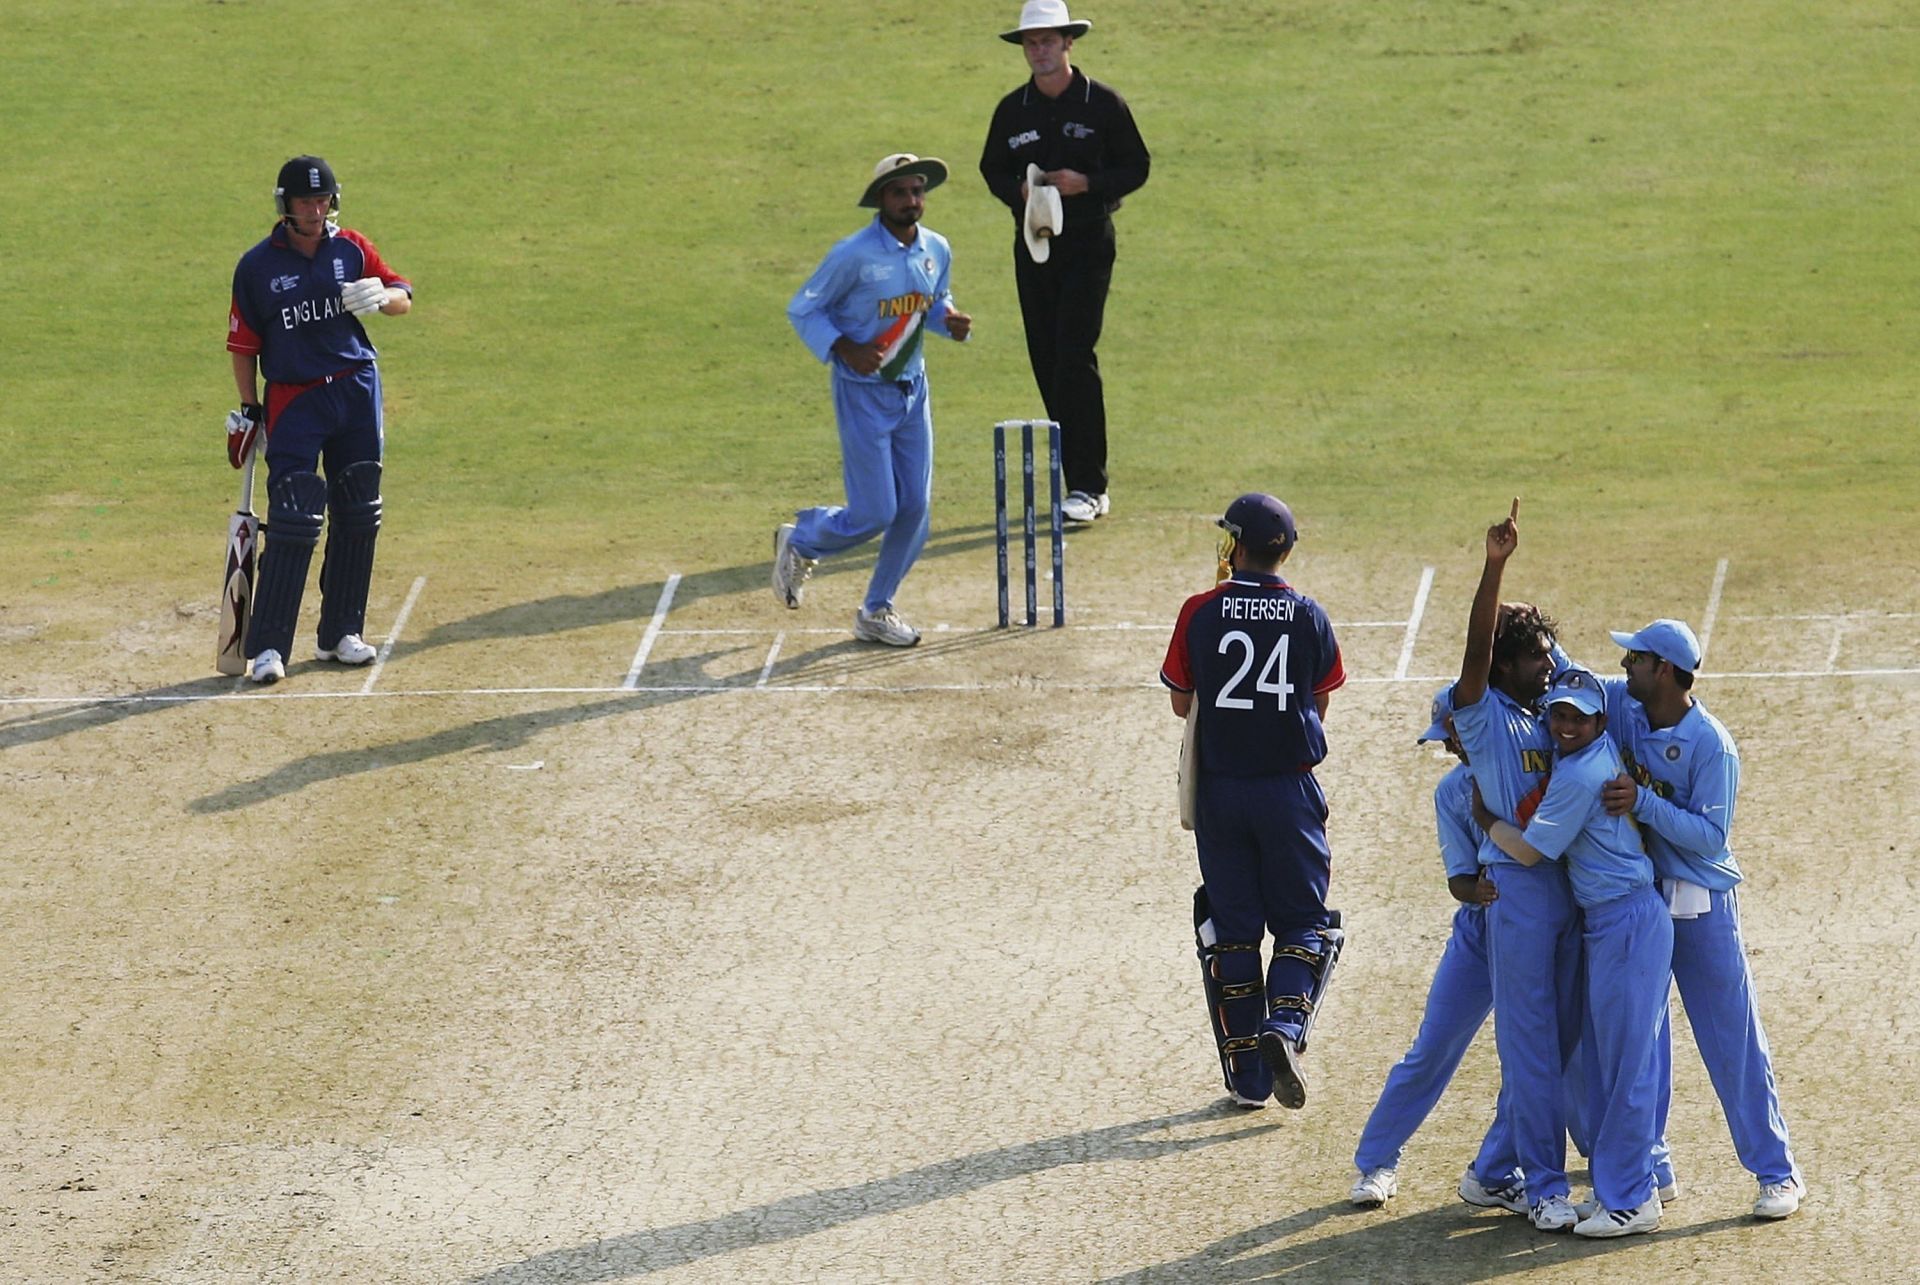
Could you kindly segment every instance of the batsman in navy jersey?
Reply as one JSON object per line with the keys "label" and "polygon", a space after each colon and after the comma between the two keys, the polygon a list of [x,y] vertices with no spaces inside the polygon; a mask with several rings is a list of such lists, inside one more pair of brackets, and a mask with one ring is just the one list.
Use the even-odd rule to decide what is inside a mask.
{"label": "batsman in navy jersey", "polygon": [[[336,225],[340,187],[327,161],[299,155],[281,167],[274,194],[280,220],[267,237],[242,255],[234,274],[226,343],[241,407],[227,417],[229,463],[241,468],[263,434],[268,468],[268,531],[245,649],[252,681],[268,683],[284,678],[311,556],[325,527],[317,658],[358,665],[372,660],[376,652],[361,637],[381,512],[383,425],[377,354],[360,320],[376,312],[395,317],[411,310],[412,285],[386,264],[368,238]],[[265,379],[264,402],[256,382]]]}
{"label": "batsman in navy jersey", "polygon": [[[1271,495],[1249,494],[1236,499],[1219,523],[1229,534],[1223,557],[1232,575],[1213,589],[1190,598],[1182,608],[1160,672],[1176,715],[1198,719],[1194,741],[1197,763],[1196,844],[1214,944],[1202,940],[1202,957],[1229,1094],[1243,1106],[1260,1106],[1270,1096],[1295,1109],[1306,1100],[1298,1056],[1331,967],[1334,917],[1326,906],[1330,870],[1326,800],[1312,772],[1328,751],[1322,722],[1331,694],[1346,678],[1329,618],[1320,606],[1285,583],[1278,572],[1297,540],[1289,508]],[[1275,939],[1272,958],[1261,985],[1261,945],[1267,932]]]}

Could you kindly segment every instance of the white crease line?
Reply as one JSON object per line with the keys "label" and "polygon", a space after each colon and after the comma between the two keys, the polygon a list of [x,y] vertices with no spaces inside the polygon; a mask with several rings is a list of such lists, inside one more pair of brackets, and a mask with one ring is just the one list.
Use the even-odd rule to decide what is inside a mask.
{"label": "white crease line", "polygon": [[639,675],[654,645],[661,633],[675,593],[682,576],[677,572],[669,575],[663,586],[661,594],[650,623],[645,632],[620,689],[627,690],[636,690]]}
{"label": "white crease line", "polygon": [[1845,626],[1844,622],[1837,622],[1834,627],[1832,639],[1826,660],[1826,668],[1830,673],[1836,666],[1838,657],[1841,647]]}
{"label": "white crease line", "polygon": [[1702,628],[1698,638],[1702,663],[1708,653],[1708,648],[1721,601],[1729,560],[1723,557],[1718,561],[1703,620]]}
{"label": "white crease line", "polygon": [[1809,622],[1873,620],[1899,620],[1920,619],[1920,612],[1892,612],[1858,611],[1831,613],[1794,613],[1728,614],[1727,620],[1737,622],[1769,622],[1778,621]]}
{"label": "white crease line", "polygon": [[[1130,683],[1054,682],[915,684],[894,685],[835,683],[772,685],[761,688],[746,683],[661,685],[630,689],[623,687],[531,687],[360,692],[356,691],[306,692],[280,690],[186,695],[107,695],[51,697],[0,697],[0,706],[103,706],[127,704],[189,704],[205,702],[257,702],[283,700],[364,700],[544,696],[600,696],[662,694],[786,693],[791,694],[836,693],[909,695],[942,693],[1164,691],[1157,679]],[[1920,667],[1821,670],[1701,672],[1700,680],[1777,680],[1851,678],[1920,678]],[[1431,685],[1452,681],[1457,675],[1348,677],[1349,686]]]}
{"label": "white crease line", "polygon": [[1429,566],[1424,569],[1406,627],[1403,645],[1394,674],[1395,679],[1405,679],[1435,574],[1435,569]]}
{"label": "white crease line", "polygon": [[768,682],[786,635],[782,632],[777,635],[770,649],[755,686],[760,689],[767,689]]}
{"label": "white crease line", "polygon": [[361,689],[361,695],[371,693],[384,666],[391,654],[406,622],[428,578],[423,575],[416,578],[396,617],[394,624],[383,644]]}

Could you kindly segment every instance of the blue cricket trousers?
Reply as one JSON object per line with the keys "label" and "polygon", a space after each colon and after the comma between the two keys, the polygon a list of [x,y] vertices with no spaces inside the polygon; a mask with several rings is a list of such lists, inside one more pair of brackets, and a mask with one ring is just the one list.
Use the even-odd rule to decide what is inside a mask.
{"label": "blue cricket trousers", "polygon": [[[1397,1168],[1407,1140],[1417,1131],[1446,1089],[1470,1045],[1494,1006],[1488,957],[1485,908],[1462,905],[1455,910],[1452,933],[1434,974],[1421,1024],[1411,1047],[1393,1068],[1363,1130],[1353,1161],[1363,1173],[1382,1167]],[[1477,1179],[1488,1187],[1506,1186],[1518,1177],[1504,1088],[1497,1099],[1495,1118],[1471,1167]]]}
{"label": "blue cricket trousers", "polygon": [[820,506],[798,511],[791,546],[810,559],[831,556],[881,536],[880,549],[862,607],[870,614],[891,606],[896,592],[922,550],[929,534],[933,455],[933,429],[925,370],[910,380],[874,383],[834,376],[831,381],[842,456],[846,505]]}
{"label": "blue cricket trousers", "polygon": [[1529,867],[1499,862],[1484,867],[1500,894],[1486,909],[1496,1039],[1516,1157],[1524,1172],[1529,1203],[1570,1194],[1565,1171],[1567,1120],[1566,1066],[1579,1044],[1582,1018],[1579,917],[1563,867],[1556,861]]}
{"label": "blue cricket trousers", "polygon": [[1660,1139],[1659,1118],[1665,1083],[1657,1051],[1664,1026],[1674,933],[1668,907],[1652,884],[1583,911],[1587,990],[1586,1029],[1593,1048],[1588,1118],[1592,1125],[1590,1168],[1595,1198],[1609,1210],[1633,1210],[1652,1198],[1656,1189],[1655,1148]]}

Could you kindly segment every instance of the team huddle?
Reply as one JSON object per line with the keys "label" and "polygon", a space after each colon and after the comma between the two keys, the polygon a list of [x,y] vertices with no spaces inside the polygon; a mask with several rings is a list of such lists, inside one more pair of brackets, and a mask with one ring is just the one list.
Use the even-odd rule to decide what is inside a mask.
{"label": "team huddle", "polygon": [[[1525,1214],[1537,1228],[1608,1238],[1653,1230],[1679,1190],[1665,1136],[1671,1093],[1670,978],[1679,993],[1741,1162],[1760,1184],[1753,1215],[1778,1219],[1796,1212],[1805,1187],[1790,1148],[1739,926],[1736,887],[1742,876],[1728,843],[1740,774],[1737,748],[1724,726],[1690,693],[1702,649],[1685,623],[1664,619],[1612,638],[1624,649],[1624,678],[1603,679],[1566,659],[1551,619],[1529,604],[1500,602],[1503,567],[1518,545],[1518,500],[1506,521],[1490,528],[1459,681],[1436,693],[1425,740],[1440,741],[1461,761],[1434,790],[1436,820],[1448,889],[1460,904],[1415,1043],[1391,1072],[1356,1149],[1352,1203],[1376,1207],[1395,1195],[1401,1151],[1448,1083],[1474,1034],[1491,1010],[1502,1077],[1493,1125],[1458,1185],[1462,1200]],[[1594,1197],[1574,1204],[1566,1173],[1568,1137],[1589,1161]]]}

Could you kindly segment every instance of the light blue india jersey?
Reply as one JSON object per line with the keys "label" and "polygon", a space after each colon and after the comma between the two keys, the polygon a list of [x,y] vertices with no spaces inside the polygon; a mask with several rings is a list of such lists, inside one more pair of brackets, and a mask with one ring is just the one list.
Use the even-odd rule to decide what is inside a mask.
{"label": "light blue india jersey", "polygon": [[[930,326],[937,334],[947,335],[946,316],[954,307],[950,289],[951,250],[944,236],[920,226],[912,243],[904,245],[875,216],[868,226],[838,242],[788,304],[788,318],[804,344],[820,361],[831,362],[835,378],[871,383],[901,382],[917,378],[924,370],[923,345],[924,329]],[[861,344],[882,340],[885,346],[882,366],[874,376],[860,376],[832,356],[832,344],[843,336]]]}

